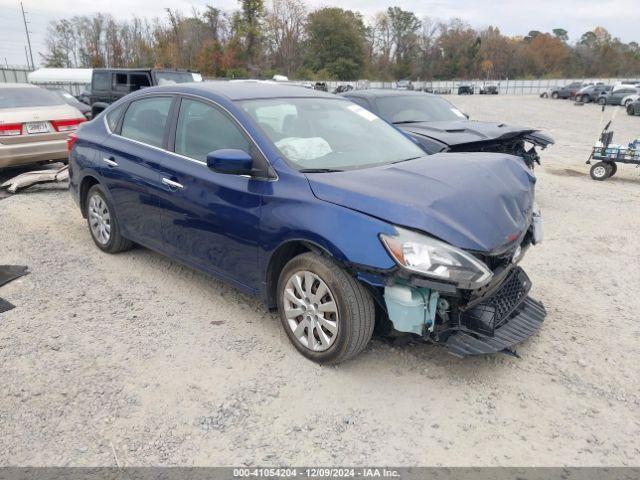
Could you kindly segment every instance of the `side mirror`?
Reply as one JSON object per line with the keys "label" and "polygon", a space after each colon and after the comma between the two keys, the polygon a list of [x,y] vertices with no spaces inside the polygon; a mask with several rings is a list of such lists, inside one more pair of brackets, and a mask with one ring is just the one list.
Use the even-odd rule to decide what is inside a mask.
{"label": "side mirror", "polygon": [[212,170],[218,173],[241,175],[248,175],[252,174],[253,160],[251,156],[245,151],[237,149],[221,149],[209,153],[207,156],[207,166]]}

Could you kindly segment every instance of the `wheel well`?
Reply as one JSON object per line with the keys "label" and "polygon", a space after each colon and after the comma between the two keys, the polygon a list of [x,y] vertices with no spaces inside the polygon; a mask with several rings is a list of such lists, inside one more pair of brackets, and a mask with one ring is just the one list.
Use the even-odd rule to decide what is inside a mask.
{"label": "wheel well", "polygon": [[86,176],[82,181],[80,188],[80,205],[83,218],[86,214],[86,197],[88,192],[91,187],[99,183],[97,179],[91,176]]}
{"label": "wheel well", "polygon": [[267,270],[266,281],[267,283],[266,288],[268,308],[273,309],[277,308],[277,286],[280,273],[286,264],[293,258],[303,253],[309,252],[328,253],[316,245],[303,241],[292,241],[279,246],[271,256]]}

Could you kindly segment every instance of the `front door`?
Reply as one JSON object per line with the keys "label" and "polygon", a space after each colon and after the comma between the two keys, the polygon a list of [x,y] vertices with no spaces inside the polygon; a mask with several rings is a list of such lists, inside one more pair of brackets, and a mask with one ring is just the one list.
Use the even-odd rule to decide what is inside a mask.
{"label": "front door", "polygon": [[240,149],[251,153],[253,149],[252,143],[236,123],[224,112],[212,104],[187,98],[182,98],[175,129],[174,155],[163,162],[161,180],[166,185],[161,197],[162,225],[165,241],[173,248],[175,255],[190,264],[233,281],[251,291],[259,287],[258,268],[258,238],[259,220],[264,180],[238,175],[216,173],[208,168],[206,162],[207,153],[220,149]]}

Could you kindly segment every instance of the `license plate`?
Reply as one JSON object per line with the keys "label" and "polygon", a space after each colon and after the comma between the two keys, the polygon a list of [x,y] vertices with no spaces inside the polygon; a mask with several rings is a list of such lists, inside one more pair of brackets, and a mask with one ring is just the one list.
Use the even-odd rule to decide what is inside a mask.
{"label": "license plate", "polygon": [[28,134],[48,133],[49,129],[49,122],[32,122],[25,124],[25,129]]}

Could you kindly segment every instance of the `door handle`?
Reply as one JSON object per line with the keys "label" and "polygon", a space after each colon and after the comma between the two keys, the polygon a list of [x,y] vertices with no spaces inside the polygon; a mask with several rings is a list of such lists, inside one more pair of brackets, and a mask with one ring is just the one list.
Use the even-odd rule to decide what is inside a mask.
{"label": "door handle", "polygon": [[171,180],[167,178],[162,178],[162,183],[167,186],[171,189],[175,190],[184,188],[183,185],[177,182]]}
{"label": "door handle", "polygon": [[111,167],[117,167],[118,165],[118,163],[112,157],[108,158],[103,158],[103,162],[107,165]]}

